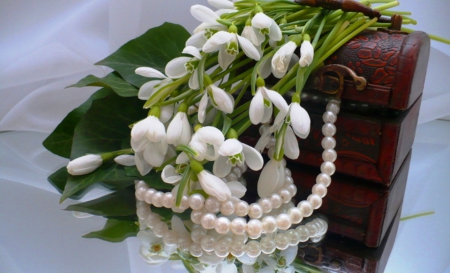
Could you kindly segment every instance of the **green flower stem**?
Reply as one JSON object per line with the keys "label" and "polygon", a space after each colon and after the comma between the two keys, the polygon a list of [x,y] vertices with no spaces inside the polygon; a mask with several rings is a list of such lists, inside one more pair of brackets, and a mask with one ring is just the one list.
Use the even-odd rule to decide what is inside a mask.
{"label": "green flower stem", "polygon": [[[450,39],[447,39],[436,35],[430,34],[428,34],[430,38],[436,41],[442,42],[443,43],[450,44]],[[403,28],[402,26],[401,30],[405,32],[411,33],[415,31],[415,30],[407,28]]]}
{"label": "green flower stem", "polygon": [[412,219],[425,216],[433,215],[436,212],[432,211],[428,211],[430,212],[426,212],[412,215],[400,218],[400,221],[403,221]]}
{"label": "green flower stem", "polygon": [[219,87],[224,89],[245,78],[249,75],[251,74],[252,70],[247,70],[247,71],[242,73],[238,76],[233,78],[234,79],[229,79],[224,83],[219,86]]}
{"label": "green flower stem", "polygon": [[245,132],[252,124],[252,123],[248,117],[235,126],[233,124],[233,126],[235,129],[238,136],[239,136]]}
{"label": "green flower stem", "polygon": [[273,157],[275,160],[280,161],[283,159],[284,153],[284,148],[283,150],[285,135],[286,135],[286,131],[288,124],[289,123],[284,122],[278,133],[276,137],[276,141],[275,150]]}
{"label": "green flower stem", "polygon": [[314,37],[312,44],[313,48],[316,48],[317,43],[322,33],[323,29],[328,17],[329,13],[328,11],[323,11],[323,17],[320,24],[318,29]]}
{"label": "green flower stem", "polygon": [[247,92],[247,90],[250,84],[249,79],[244,79],[244,83],[245,83],[242,88],[235,100],[235,105],[238,105],[240,102],[242,98]]}
{"label": "green flower stem", "polygon": [[302,19],[302,15],[303,16],[316,12],[317,12],[318,9],[316,8],[305,8],[303,9],[298,11],[286,17],[287,22],[298,21]]}
{"label": "green flower stem", "polygon": [[152,95],[146,102],[144,105],[144,109],[147,109],[153,106],[159,102],[164,100],[166,98],[175,90],[181,85],[187,82],[191,74],[187,74],[181,78],[178,79],[171,83],[166,85],[159,89],[154,93]]}
{"label": "green flower stem", "polygon": [[232,118],[233,118],[239,115],[244,112],[246,112],[249,108],[249,106],[251,102],[249,101],[246,102],[240,106],[234,109],[233,113],[229,114],[229,117]]}
{"label": "green flower stem", "polygon": [[246,118],[250,117],[249,116],[247,112],[245,111],[246,112],[242,112],[241,115],[237,116],[238,117],[233,118],[231,126],[234,126]]}
{"label": "green flower stem", "polygon": [[400,3],[397,1],[392,1],[392,2],[384,4],[379,6],[373,7],[373,9],[380,11],[381,11],[395,7],[399,5]]}
{"label": "green flower stem", "polygon": [[241,63],[235,64],[230,68],[222,72],[215,78],[214,77],[214,81],[221,79],[228,74],[235,71],[240,68],[250,63],[255,60],[248,58],[244,59],[246,60],[239,62]]}
{"label": "green flower stem", "polygon": [[182,177],[180,181],[179,186],[176,197],[175,204],[178,208],[181,204],[181,201],[184,194],[185,189],[189,182],[191,175],[192,170],[191,169],[190,165],[187,165],[183,173]]}
{"label": "green flower stem", "polygon": [[391,16],[396,14],[404,16],[405,14],[405,16],[412,15],[412,13],[411,12],[401,11],[395,11],[383,10],[381,13],[386,16]]}
{"label": "green flower stem", "polygon": [[168,105],[173,104],[182,100],[197,92],[197,90],[189,89],[188,90],[177,96],[164,101],[159,104],[160,106],[164,106]]}
{"label": "green flower stem", "polygon": [[128,154],[132,154],[135,152],[130,148],[126,149],[124,149],[111,152],[104,153],[100,155],[102,158],[103,162],[111,160],[120,155]]}
{"label": "green flower stem", "polygon": [[256,91],[256,87],[255,89],[256,84],[256,80],[259,74],[261,64],[266,61],[273,56],[278,49],[278,48],[274,50],[273,50],[265,55],[257,62],[252,72],[251,77],[251,94],[254,95],[255,95]]}

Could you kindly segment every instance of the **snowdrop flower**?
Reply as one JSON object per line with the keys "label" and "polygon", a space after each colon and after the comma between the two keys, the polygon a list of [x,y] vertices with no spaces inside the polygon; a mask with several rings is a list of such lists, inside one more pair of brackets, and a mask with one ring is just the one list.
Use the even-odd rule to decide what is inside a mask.
{"label": "snowdrop flower", "polygon": [[120,155],[116,157],[115,156],[114,160],[116,163],[124,166],[134,166],[135,164],[135,156],[133,155]]}
{"label": "snowdrop flower", "polygon": [[152,265],[159,265],[165,262],[169,259],[170,255],[165,251],[165,245],[162,237],[157,237],[152,231],[147,229],[148,230],[142,230],[138,232],[137,237],[141,242],[140,253],[142,257],[143,257],[147,264]]}
{"label": "snowdrop flower", "polygon": [[179,182],[181,180],[182,176],[182,175],[179,174],[174,166],[170,165],[166,165],[161,173],[161,179],[166,183],[171,184],[175,184]]}
{"label": "snowdrop flower", "polygon": [[272,103],[274,104],[280,112],[278,114],[275,120],[274,124],[278,125],[287,113],[289,108],[285,100],[278,92],[268,89],[264,86],[265,84],[263,78],[257,78],[257,91],[250,104],[249,113],[250,120],[254,124],[265,123],[269,121],[272,115],[273,109]]}
{"label": "snowdrop flower", "polygon": [[194,30],[194,34],[186,41],[186,46],[193,46],[199,49],[201,49],[206,42],[216,31],[225,30],[227,29],[227,27],[217,22],[217,19],[220,19],[219,15],[210,9],[204,6],[200,5],[193,5],[190,10],[193,17],[202,22],[203,23]]}
{"label": "snowdrop flower", "polygon": [[262,12],[258,12],[252,19],[251,24],[252,22],[252,26],[258,29],[260,34],[264,35],[268,35],[271,41],[279,41],[283,38],[281,30],[276,22],[271,18]]}
{"label": "snowdrop flower", "polygon": [[218,9],[235,9],[234,4],[232,1],[226,0],[208,0],[208,3],[212,6],[213,6]]}
{"label": "snowdrop flower", "polygon": [[202,188],[208,195],[216,197],[220,201],[224,201],[231,197],[231,191],[222,179],[206,171],[203,167],[198,161],[193,160],[189,163],[192,169],[196,175]]}
{"label": "snowdrop flower", "polygon": [[246,163],[250,169],[257,171],[261,169],[264,163],[263,159],[261,155],[257,150],[250,146],[245,144],[234,138],[230,138],[225,141],[220,147],[219,152],[220,156],[218,158],[214,163],[213,168],[213,173],[218,177],[222,178],[228,175],[231,171],[232,167],[236,166],[236,165],[240,166]]}
{"label": "snowdrop flower", "polygon": [[182,103],[178,108],[179,112],[175,116],[170,123],[167,129],[167,144],[173,144],[174,146],[178,146],[182,144],[184,145],[188,145],[192,135],[191,130],[191,126],[189,122],[188,117],[186,113],[187,109],[186,103]]}
{"label": "snowdrop flower", "polygon": [[221,68],[225,69],[235,60],[236,56],[239,52],[239,46],[248,57],[257,61],[260,59],[260,54],[257,48],[247,39],[237,34],[237,28],[235,25],[231,25],[228,31],[220,31],[216,33],[210,38],[207,41],[203,46],[202,50],[207,53],[219,51],[218,61]]}
{"label": "snowdrop flower", "polygon": [[92,172],[102,165],[103,161],[101,155],[93,154],[87,154],[89,155],[82,156],[75,159],[69,162],[67,166],[67,170],[69,174],[74,175],[82,175],[87,174]]}
{"label": "snowdrop flower", "polygon": [[219,157],[218,151],[219,147],[223,144],[224,140],[224,136],[220,130],[212,126],[206,126],[197,130],[195,134],[193,135],[189,145],[193,150],[197,152],[197,156],[195,156],[195,159],[201,161],[205,159],[210,161],[214,161]]}
{"label": "snowdrop flower", "polygon": [[262,198],[266,197],[282,188],[285,180],[285,169],[281,161],[276,160],[272,158],[264,167],[259,177],[258,183],[257,187],[258,195]]}
{"label": "snowdrop flower", "polygon": [[264,41],[265,39],[265,35],[261,33],[258,29],[253,26],[252,25],[252,21],[249,19],[248,19],[244,28],[241,34],[241,36],[247,39],[252,42],[252,44],[256,46],[260,46]]}
{"label": "snowdrop flower", "polygon": [[292,41],[289,41],[279,48],[272,58],[271,63],[272,73],[275,77],[280,78],[282,78],[286,73],[292,58],[294,52],[297,47],[296,43]]}
{"label": "snowdrop flower", "polygon": [[285,135],[283,142],[283,146],[284,154],[289,158],[294,160],[298,158],[300,153],[298,142],[296,137],[291,127],[287,125]]}
{"label": "snowdrop flower", "polygon": [[139,90],[138,94],[138,98],[142,100],[148,100],[155,91],[163,87],[164,86],[173,82],[173,80],[160,72],[158,70],[148,67],[140,67],[135,70],[136,75],[137,74],[146,77],[152,78],[156,78],[158,80],[152,80],[142,85]]}
{"label": "snowdrop flower", "polygon": [[234,108],[234,98],[228,93],[222,89],[213,84],[210,78],[205,74],[204,80],[207,85],[205,91],[199,104],[198,113],[198,119],[200,123],[203,123],[205,119],[207,106],[209,100],[213,106],[217,109],[227,114],[232,113]]}
{"label": "snowdrop flower", "polygon": [[295,134],[299,137],[303,139],[305,139],[308,135],[310,131],[310,125],[311,121],[308,113],[304,108],[300,106],[299,102],[295,102],[293,101],[289,107],[289,118],[290,124]]}
{"label": "snowdrop flower", "polygon": [[301,45],[300,52],[300,56],[299,65],[302,67],[308,66],[312,63],[314,56],[314,49],[311,43],[310,44],[310,39],[308,34],[304,34],[306,35],[303,35],[304,39]]}
{"label": "snowdrop flower", "polygon": [[183,49],[182,53],[190,55],[194,57],[179,57],[175,58],[168,63],[165,68],[165,72],[170,78],[175,79],[181,78],[189,73],[191,74],[189,81],[189,87],[192,89],[198,89],[199,87],[198,76],[198,72],[197,67],[202,56],[197,48],[193,46],[187,46]]}

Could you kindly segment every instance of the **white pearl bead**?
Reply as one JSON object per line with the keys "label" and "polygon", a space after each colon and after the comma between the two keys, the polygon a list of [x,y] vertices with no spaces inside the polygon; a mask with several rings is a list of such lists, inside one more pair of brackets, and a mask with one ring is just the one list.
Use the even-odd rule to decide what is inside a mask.
{"label": "white pearl bead", "polygon": [[325,123],[322,127],[322,134],[327,137],[333,137],[336,133],[336,126],[332,123]]}
{"label": "white pearl bead", "polygon": [[189,197],[185,195],[184,195],[181,200],[180,207],[178,208],[183,209],[185,210],[189,208]]}
{"label": "white pearl bead", "polygon": [[336,145],[336,142],[334,138],[333,137],[329,137],[327,136],[322,139],[321,144],[324,150],[325,149],[334,149]]}
{"label": "white pearl bead", "polygon": [[136,188],[135,195],[136,199],[140,201],[144,201],[145,200],[145,196],[146,188],[141,187],[137,189]]}
{"label": "white pearl bead", "polygon": [[154,228],[153,227],[156,223],[160,222],[160,218],[158,214],[154,213],[150,213],[145,219],[145,221],[146,225],[150,228]]}
{"label": "white pearl bead", "polygon": [[168,230],[168,231],[164,233],[163,238],[164,243],[170,246],[173,245],[177,244],[178,240],[178,236],[176,232],[173,230]]}
{"label": "white pearl bead", "polygon": [[168,227],[166,223],[161,221],[160,221],[153,226],[153,230],[154,234],[158,237],[163,237],[166,232],[168,232]]}
{"label": "white pearl bead", "polygon": [[146,181],[141,180],[135,183],[135,190],[137,190],[139,188],[143,188],[148,189],[148,185],[144,182]]}
{"label": "white pearl bead", "polygon": [[203,250],[207,252],[210,252],[214,250],[215,241],[215,237],[211,235],[206,235],[201,239],[200,243]]}
{"label": "white pearl bead", "polygon": [[141,219],[145,219],[149,213],[151,213],[150,207],[147,203],[146,206],[138,206],[136,212],[137,216]]}
{"label": "white pearl bead", "polygon": [[286,188],[289,192],[292,197],[294,197],[297,193],[297,187],[293,184],[291,184],[286,187]]}
{"label": "white pearl bead", "polygon": [[295,229],[291,229],[286,232],[286,236],[288,237],[290,244],[290,246],[295,246],[299,244],[300,240],[300,236],[296,230]]}
{"label": "white pearl bead", "polygon": [[321,172],[327,174],[331,176],[333,174],[334,174],[336,168],[335,167],[334,163],[326,161],[322,163],[320,168]]}
{"label": "white pearl bead", "polygon": [[166,192],[163,197],[162,200],[162,202],[163,206],[170,209],[170,208],[174,207],[175,203],[175,198],[171,192]]}
{"label": "white pearl bead", "polygon": [[203,252],[203,250],[200,244],[198,243],[192,243],[189,248],[189,251],[191,255],[195,257],[199,257],[202,256]]}
{"label": "white pearl bead", "polygon": [[328,187],[331,183],[331,179],[330,175],[323,173],[319,174],[316,178],[316,183],[318,184],[322,184],[326,187]]}
{"label": "white pearl bead", "polygon": [[312,237],[316,236],[319,230],[318,226],[316,226],[314,222],[309,222],[305,224],[305,226],[307,229],[309,233],[310,237]]}
{"label": "white pearl bead", "polygon": [[262,216],[263,212],[263,211],[260,205],[256,203],[254,203],[249,206],[248,215],[251,218],[260,218]]}
{"label": "white pearl bead", "polygon": [[216,242],[214,246],[214,253],[219,257],[223,258],[229,255],[229,247],[232,241],[233,240],[229,237],[224,237],[226,238],[222,238],[217,241]]}
{"label": "white pearl bead", "polygon": [[292,177],[292,174],[289,168],[285,168],[285,177],[291,177],[291,179],[292,179],[291,175]]}
{"label": "white pearl bead", "polygon": [[321,184],[315,184],[312,188],[312,193],[319,195],[321,198],[325,197],[327,193],[327,187],[326,189],[325,185]]}
{"label": "white pearl bead", "polygon": [[337,115],[340,111],[340,106],[339,104],[334,102],[331,102],[327,104],[326,109],[328,111],[330,111]]}
{"label": "white pearl bead", "polygon": [[324,236],[322,235],[320,236],[312,237],[310,238],[313,243],[317,243],[323,240]]}
{"label": "white pearl bead", "polygon": [[288,209],[288,212],[287,212],[292,222],[292,224],[296,224],[300,223],[303,219],[303,215],[301,210],[299,208],[295,207]]}
{"label": "white pearl bead", "polygon": [[333,149],[325,149],[322,154],[322,157],[324,161],[334,162],[337,158],[337,154],[335,150]]}
{"label": "white pearl bead", "polygon": [[325,111],[325,112],[322,117],[324,122],[326,123],[330,122],[328,123],[335,123],[337,119],[336,113],[335,115],[333,112],[329,111]]}
{"label": "white pearl bead", "polygon": [[194,210],[198,210],[202,209],[204,205],[205,199],[201,194],[196,193],[196,194],[191,195],[189,198],[189,206]]}
{"label": "white pearl bead", "polygon": [[219,217],[216,222],[215,225],[215,230],[220,234],[227,234],[230,229],[230,221],[228,218],[224,217]]}
{"label": "white pearl bead", "polygon": [[153,196],[156,192],[156,190],[151,188],[149,189],[147,189],[144,196],[144,199],[146,203],[151,204],[152,202]]}
{"label": "white pearl bead", "polygon": [[177,243],[178,249],[184,252],[189,252],[190,245],[192,244],[190,237],[186,236],[180,236],[180,234],[177,235],[179,235]]}
{"label": "white pearl bead", "polygon": [[249,237],[253,239],[259,238],[261,236],[263,229],[263,225],[261,221],[256,219],[251,219],[247,224],[247,232]]}
{"label": "white pearl bead", "polygon": [[281,250],[284,250],[288,248],[290,244],[289,240],[285,233],[279,233],[275,236],[275,240],[277,248]]}
{"label": "white pearl bead", "polygon": [[301,211],[303,215],[303,217],[309,217],[313,212],[313,208],[312,204],[308,201],[304,200],[300,202],[299,203],[297,206]]}
{"label": "white pearl bead", "polygon": [[282,205],[282,201],[281,196],[276,193],[274,193],[269,197],[272,203],[272,207],[274,208],[278,208]]}
{"label": "white pearl bead", "polygon": [[201,218],[201,225],[206,229],[212,229],[216,226],[215,225],[217,218],[215,214],[209,213],[205,213]]}
{"label": "white pearl bead", "polygon": [[268,198],[263,198],[259,200],[258,203],[261,207],[264,213],[269,213],[272,209],[272,203],[270,199]]}
{"label": "white pearl bead", "polygon": [[307,228],[303,225],[301,225],[297,227],[296,230],[298,233],[300,238],[300,242],[307,242],[305,241],[309,240],[309,232]]}
{"label": "white pearl bead", "polygon": [[288,190],[284,188],[280,189],[282,190],[279,190],[278,194],[279,194],[282,200],[282,203],[288,203],[291,199],[292,197],[289,191],[290,190]]}
{"label": "white pearl bead", "polygon": [[261,253],[261,246],[259,242],[257,241],[251,241],[247,243],[245,249],[246,253],[249,257],[254,258],[258,257]]}
{"label": "white pearl bead", "polygon": [[276,243],[274,239],[271,238],[273,237],[267,236],[260,240],[261,250],[264,254],[270,254],[274,252],[276,248]]}
{"label": "white pearl bead", "polygon": [[193,228],[190,234],[193,242],[199,242],[203,236],[207,234],[207,230],[203,229],[201,226],[197,225]]}
{"label": "white pearl bead", "polygon": [[190,215],[191,221],[196,224],[201,224],[201,219],[203,215],[204,211],[200,210],[193,210]]}
{"label": "white pearl bead", "polygon": [[272,233],[276,231],[277,229],[277,223],[275,217],[271,216],[267,216],[262,219],[263,231],[266,233]]}
{"label": "white pearl bead", "polygon": [[286,213],[282,213],[278,215],[276,219],[277,227],[281,230],[286,230],[292,225],[290,217]]}
{"label": "white pearl bead", "polygon": [[319,209],[322,204],[322,198],[318,195],[313,193],[308,196],[307,201],[309,201],[314,209]]}
{"label": "white pearl bead", "polygon": [[229,249],[231,254],[236,257],[240,257],[245,254],[245,244],[243,241],[239,240],[233,240],[230,245]]}
{"label": "white pearl bead", "polygon": [[220,212],[224,215],[230,215],[234,213],[235,207],[234,203],[230,200],[225,200],[227,201],[222,202],[220,206]]}
{"label": "white pearl bead", "polygon": [[230,228],[233,234],[240,235],[244,234],[246,230],[246,220],[243,218],[236,218],[231,221]]}
{"label": "white pearl bead", "polygon": [[248,214],[249,206],[247,202],[245,201],[239,201],[239,202],[235,204],[235,214],[238,216],[244,217],[245,216]]}
{"label": "white pearl bead", "polygon": [[215,213],[219,212],[220,208],[220,201],[215,197],[211,196],[207,198],[205,202],[205,207],[208,212]]}
{"label": "white pearl bead", "polygon": [[153,195],[152,202],[153,206],[158,207],[162,207],[163,205],[162,206],[162,201],[164,194],[164,193],[159,191],[157,192]]}

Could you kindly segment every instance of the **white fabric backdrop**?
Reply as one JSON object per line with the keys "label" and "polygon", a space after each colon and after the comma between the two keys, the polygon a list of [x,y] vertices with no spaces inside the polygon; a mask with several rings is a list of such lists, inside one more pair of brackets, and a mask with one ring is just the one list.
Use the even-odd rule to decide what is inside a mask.
{"label": "white fabric backdrop", "polygon": [[[189,7],[196,2],[206,4],[206,0],[75,0],[68,1],[48,0],[1,0],[0,8],[0,131],[14,130],[50,133],[65,115],[80,104],[93,92],[94,88],[64,88],[89,74],[104,76],[109,72],[107,68],[92,65],[112,53],[125,42],[166,21],[182,24],[190,31],[199,23],[189,15]],[[406,194],[409,201],[403,208],[404,215],[421,212],[418,207],[436,211],[437,219],[448,218],[444,204],[428,202],[440,188],[434,182],[444,183],[449,171],[442,165],[450,159],[448,122],[429,122],[450,115],[450,92],[446,91],[450,83],[450,46],[433,42],[420,116],[420,133],[416,140],[408,187]],[[17,182],[47,191],[55,192],[45,181],[46,176],[66,162],[38,148],[45,134],[31,140],[19,134],[1,135],[0,148],[0,182],[9,190],[8,181]],[[419,24],[413,28],[450,38],[449,18],[447,14],[450,7],[450,1],[434,0],[425,1],[415,0],[403,0],[399,10],[412,11]],[[390,262],[391,272],[399,272],[406,265],[400,261],[406,248],[401,248],[393,252],[396,262]],[[401,224],[398,241],[407,241],[411,238],[403,234],[417,234],[421,227],[413,225],[416,229]],[[0,246],[0,270],[9,252],[13,263],[16,258],[14,251]],[[130,251],[132,272],[144,272],[136,269],[138,263]],[[437,272],[443,272],[449,265],[442,259]],[[85,198],[92,198],[105,192],[98,190]],[[449,236],[440,232],[436,244],[441,237],[450,242]],[[430,178],[429,173],[437,174],[423,184],[418,180]],[[131,242],[130,249],[136,249]],[[34,233],[30,233],[29,238],[33,238]],[[437,133],[429,134],[433,129]]]}

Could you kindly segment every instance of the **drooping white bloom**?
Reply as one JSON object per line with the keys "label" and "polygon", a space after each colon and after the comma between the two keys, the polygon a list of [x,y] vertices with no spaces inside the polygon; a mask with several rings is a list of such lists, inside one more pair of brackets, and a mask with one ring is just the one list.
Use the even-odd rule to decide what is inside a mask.
{"label": "drooping white bloom", "polygon": [[268,35],[271,41],[279,41],[283,38],[282,33],[280,28],[276,22],[271,18],[262,12],[259,12],[253,17],[251,22],[253,27],[257,28],[262,35]]}
{"label": "drooping white bloom", "polygon": [[218,152],[219,147],[223,144],[224,140],[224,136],[220,130],[212,126],[206,126],[197,130],[195,134],[193,135],[189,145],[193,150],[197,152],[198,155],[194,158],[200,161],[205,160],[213,161],[217,159],[219,155]]}
{"label": "drooping white bloom", "polygon": [[286,130],[285,137],[283,141],[283,146],[284,154],[289,158],[294,160],[298,158],[300,153],[300,151],[297,139],[291,127],[287,125]]}
{"label": "drooping white bloom", "polygon": [[310,125],[311,121],[308,112],[302,107],[301,107],[299,103],[293,102],[292,102],[289,108],[289,114],[290,124],[294,132],[298,137],[303,138],[303,139],[307,137],[310,131]]}
{"label": "drooping white bloom", "polygon": [[124,166],[134,166],[135,164],[135,159],[134,155],[120,155],[116,157],[115,156],[114,161],[117,163]]}
{"label": "drooping white bloom", "polygon": [[241,36],[249,40],[254,45],[257,47],[261,45],[264,41],[265,40],[265,36],[256,28],[250,24],[245,26],[241,34]]}
{"label": "drooping white bloom", "polygon": [[227,139],[220,147],[219,151],[218,151],[220,155],[213,165],[213,173],[221,178],[227,176],[231,171],[232,167],[236,166],[236,165],[240,166],[246,163],[250,169],[257,171],[261,169],[264,163],[263,159],[261,155],[257,150],[250,146],[243,143],[236,139]]}
{"label": "drooping white bloom", "polygon": [[294,52],[297,46],[294,41],[289,41],[279,48],[272,58],[271,65],[273,75],[278,78],[282,78],[286,73],[292,58]]}
{"label": "drooping white bloom", "polygon": [[173,82],[173,80],[160,72],[157,70],[150,67],[140,67],[135,70],[136,75],[137,74],[146,77],[150,78],[154,78],[157,80],[152,80],[142,85],[139,90],[138,94],[138,98],[142,100],[148,100],[153,93],[164,86]]}
{"label": "drooping white bloom", "polygon": [[199,51],[196,47],[192,46],[187,46],[183,49],[182,53],[190,55],[194,57],[178,57],[173,59],[166,65],[165,70],[166,75],[171,78],[176,79],[180,78],[188,74],[191,74],[189,81],[189,87],[192,89],[198,89],[199,87],[198,76],[198,72],[197,67],[202,57]]}
{"label": "drooping white bloom", "polygon": [[213,6],[218,9],[235,9],[234,4],[232,1],[226,0],[208,0],[208,3],[212,6]]}
{"label": "drooping white bloom", "polygon": [[301,45],[300,50],[300,58],[299,63],[301,67],[309,66],[312,62],[314,57],[314,49],[312,45],[309,40],[304,40]]}
{"label": "drooping white bloom", "polygon": [[203,170],[197,174],[198,179],[200,184],[202,188],[207,194],[215,197],[220,201],[224,201],[231,197],[231,192],[229,188],[224,181],[220,178],[212,174],[205,170]]}
{"label": "drooping white bloom", "polygon": [[102,165],[103,161],[102,157],[100,155],[94,154],[87,154],[89,155],[82,156],[75,159],[69,162],[67,166],[67,170],[69,174],[74,175],[82,175],[87,174],[92,172]]}
{"label": "drooping white bloom", "polygon": [[202,22],[194,31],[194,33],[186,42],[186,46],[193,46],[199,49],[201,49],[208,39],[217,31],[222,30],[226,30],[227,27],[217,22],[217,19],[220,19],[219,15],[210,9],[204,6],[200,5],[193,5],[190,10],[193,17]]}
{"label": "drooping white bloom", "polygon": [[261,173],[259,178],[257,187],[258,195],[262,198],[266,197],[280,189],[281,189],[284,184],[285,178],[285,169],[281,161],[278,161],[272,158],[264,167]]}
{"label": "drooping white bloom", "polygon": [[272,115],[273,109],[272,103],[280,111],[277,116],[274,123],[279,124],[286,115],[289,108],[285,100],[278,92],[271,90],[267,89],[265,86],[257,87],[257,91],[251,102],[249,110],[249,115],[250,119],[253,124],[265,123],[269,121]]}
{"label": "drooping white bloom", "polygon": [[166,165],[161,173],[161,177],[164,182],[170,184],[174,184],[180,181],[182,177],[180,174],[178,174],[175,167],[171,165]]}
{"label": "drooping white bloom", "polygon": [[233,112],[234,106],[234,98],[228,93],[222,89],[213,84],[209,84],[205,89],[205,91],[199,104],[198,113],[198,119],[200,123],[203,123],[205,119],[208,102],[208,98],[212,105],[217,109],[223,112],[228,114]]}
{"label": "drooping white bloom", "polygon": [[225,69],[235,60],[236,56],[239,52],[240,47],[248,57],[257,61],[260,59],[260,54],[256,47],[247,39],[235,33],[224,31],[219,31],[212,36],[204,45],[202,49],[204,52],[209,53],[219,51],[219,56],[218,61],[221,68]]}
{"label": "drooping white bloom", "polygon": [[187,114],[184,112],[178,112],[172,120],[169,125],[167,129],[167,143],[177,146],[181,145],[179,144],[187,145],[191,139],[191,134],[192,136],[191,130],[192,130],[189,122]]}

